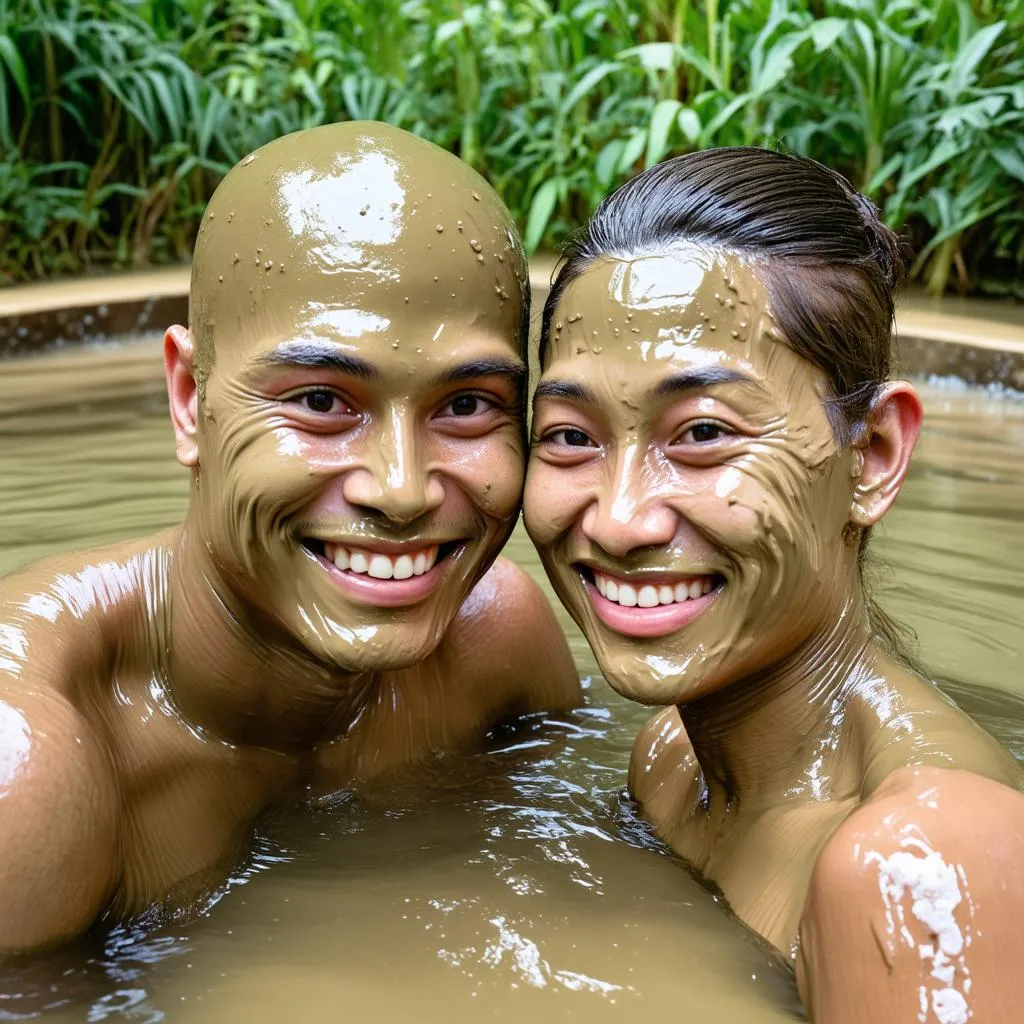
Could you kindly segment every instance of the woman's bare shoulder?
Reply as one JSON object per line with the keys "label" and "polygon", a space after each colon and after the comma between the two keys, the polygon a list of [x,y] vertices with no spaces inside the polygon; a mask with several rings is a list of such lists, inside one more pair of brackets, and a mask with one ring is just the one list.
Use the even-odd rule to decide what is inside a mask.
{"label": "woman's bare shoulder", "polygon": [[1024,794],[1009,786],[969,771],[918,765],[897,769],[845,820],[826,845],[815,866],[800,928],[798,979],[812,1018],[838,1024],[871,1019],[878,1024],[916,1018],[917,1013],[935,1012],[936,1019],[951,1022],[973,1018],[993,1022],[1014,1021],[1023,983],[1004,967],[1024,957],[1024,941],[1017,923],[1024,912],[1024,879],[1018,870],[1024,855]]}

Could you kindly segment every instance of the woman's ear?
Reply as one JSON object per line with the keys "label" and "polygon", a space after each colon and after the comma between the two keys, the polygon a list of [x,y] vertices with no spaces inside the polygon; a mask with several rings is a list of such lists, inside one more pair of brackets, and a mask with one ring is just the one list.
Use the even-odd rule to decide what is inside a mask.
{"label": "woman's ear", "polygon": [[194,371],[192,338],[184,326],[175,325],[168,328],[164,337],[164,364],[170,410],[176,441],[176,453],[178,460],[183,466],[192,467],[198,466],[199,454],[197,438],[198,392]]}
{"label": "woman's ear", "polygon": [[873,404],[861,436],[855,444],[860,468],[855,485],[850,520],[855,526],[867,528],[878,522],[893,504],[906,476],[910,459],[919,435],[923,413],[922,404],[914,388],[908,382],[899,381],[886,384]]}

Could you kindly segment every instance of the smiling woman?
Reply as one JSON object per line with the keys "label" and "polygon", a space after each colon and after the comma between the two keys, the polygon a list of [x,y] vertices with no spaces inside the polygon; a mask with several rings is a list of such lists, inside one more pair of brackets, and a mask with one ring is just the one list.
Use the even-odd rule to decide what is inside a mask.
{"label": "smiling woman", "polygon": [[[909,383],[888,380],[894,297],[900,276],[899,245],[871,208],[841,177],[810,161],[763,150],[739,149],[695,153],[650,169],[605,200],[558,275],[545,308],[524,518],[556,591],[585,633],[611,686],[634,700],[663,707],[636,739],[630,773],[631,791],[662,837],[727,899],[738,916],[796,962],[801,989],[815,1020],[828,1022],[936,1020],[941,1024],[966,1024],[967,1016],[1006,1022],[1013,980],[999,972],[1008,945],[1024,953],[1012,923],[1024,908],[1024,887],[1014,871],[991,870],[993,842],[1005,867],[1024,852],[1023,774],[1012,757],[901,659],[895,631],[865,595],[861,571],[869,532],[897,499],[920,428],[921,404]],[[974,804],[968,827],[957,816],[964,801]]]}

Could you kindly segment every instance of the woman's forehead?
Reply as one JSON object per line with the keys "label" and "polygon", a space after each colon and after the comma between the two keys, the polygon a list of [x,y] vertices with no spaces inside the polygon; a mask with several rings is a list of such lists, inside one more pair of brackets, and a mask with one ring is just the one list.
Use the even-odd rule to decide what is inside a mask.
{"label": "woman's forehead", "polygon": [[548,363],[586,354],[602,354],[629,364],[645,363],[653,370],[662,365],[668,373],[672,363],[745,365],[760,373],[766,371],[781,337],[771,311],[767,291],[748,261],[736,255],[689,245],[666,252],[635,258],[600,258],[568,285],[551,320]]}

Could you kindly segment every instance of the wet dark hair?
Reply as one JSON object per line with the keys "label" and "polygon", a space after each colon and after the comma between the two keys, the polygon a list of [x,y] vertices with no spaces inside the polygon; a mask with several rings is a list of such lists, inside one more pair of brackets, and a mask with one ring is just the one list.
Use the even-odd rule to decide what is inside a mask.
{"label": "wet dark hair", "polygon": [[[857,436],[891,371],[895,297],[905,277],[904,247],[899,237],[882,222],[877,208],[841,175],[808,158],[752,147],[709,149],[670,159],[639,174],[602,201],[586,229],[568,243],[543,310],[539,359],[543,365],[554,313],[566,288],[599,257],[630,258],[664,252],[684,241],[750,258],[766,290],[777,323],[788,345],[823,371],[830,385],[825,407],[837,441],[844,446]],[[894,653],[910,661],[899,627],[869,599],[871,625]],[[863,530],[860,540],[861,576],[869,530]]]}

